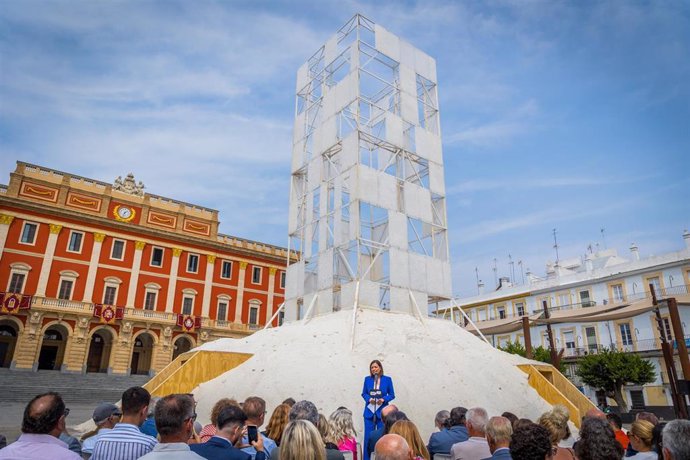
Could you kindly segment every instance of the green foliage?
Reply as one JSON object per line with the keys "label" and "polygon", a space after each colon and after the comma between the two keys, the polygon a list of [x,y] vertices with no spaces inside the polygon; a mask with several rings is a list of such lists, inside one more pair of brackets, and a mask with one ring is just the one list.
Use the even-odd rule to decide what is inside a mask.
{"label": "green foliage", "polygon": [[[514,342],[508,342],[502,347],[498,347],[499,349],[508,353],[515,354],[526,357],[526,350],[522,343],[518,341]],[[532,359],[546,363],[551,364],[551,358],[550,351],[541,345],[532,349],[533,355]],[[562,373],[565,372],[565,365],[561,362],[559,366],[559,369]]]}
{"label": "green foliage", "polygon": [[576,373],[584,383],[594,388],[604,390],[609,394],[621,391],[622,386],[629,383],[640,385],[654,382],[656,376],[655,369],[651,362],[641,358],[637,354],[605,349],[597,354],[590,354],[581,358],[578,362]]}

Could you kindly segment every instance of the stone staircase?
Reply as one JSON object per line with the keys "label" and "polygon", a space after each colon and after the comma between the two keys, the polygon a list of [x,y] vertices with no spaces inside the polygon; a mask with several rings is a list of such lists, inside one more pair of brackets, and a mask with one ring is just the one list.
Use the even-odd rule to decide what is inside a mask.
{"label": "stone staircase", "polygon": [[12,402],[25,404],[38,394],[49,391],[55,391],[61,394],[66,404],[89,404],[107,401],[115,403],[120,399],[123,391],[132,386],[143,386],[151,377],[144,375],[112,375],[96,373],[80,374],[68,374],[57,371],[47,371],[43,370],[36,372],[11,370],[0,367],[0,387],[5,391],[0,391],[0,406],[4,402]]}

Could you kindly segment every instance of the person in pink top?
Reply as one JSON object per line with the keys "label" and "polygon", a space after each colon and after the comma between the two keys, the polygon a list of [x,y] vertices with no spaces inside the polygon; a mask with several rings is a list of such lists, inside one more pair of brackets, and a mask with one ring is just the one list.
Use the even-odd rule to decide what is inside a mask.
{"label": "person in pink top", "polygon": [[329,418],[329,422],[331,427],[331,432],[328,441],[337,445],[340,451],[351,451],[353,454],[353,459],[358,460],[358,455],[357,442],[355,438],[357,434],[353,425],[352,411],[342,407],[332,413]]}

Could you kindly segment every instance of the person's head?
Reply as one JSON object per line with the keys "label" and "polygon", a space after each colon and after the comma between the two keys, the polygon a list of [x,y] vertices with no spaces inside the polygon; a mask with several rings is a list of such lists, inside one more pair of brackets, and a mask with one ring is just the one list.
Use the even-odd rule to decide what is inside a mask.
{"label": "person's head", "polygon": [[139,386],[135,386],[127,389],[123,392],[121,400],[123,419],[127,419],[128,423],[132,423],[139,425],[146,419],[151,397],[149,392],[145,389]]}
{"label": "person's head", "polygon": [[467,408],[458,406],[454,408],[450,411],[450,415],[449,424],[452,426],[463,426],[466,424],[466,420]]}
{"label": "person's head", "polygon": [[153,419],[155,414],[155,406],[157,403],[161,398],[157,396],[151,396],[148,407],[147,414],[147,418]]}
{"label": "person's head", "polygon": [[385,434],[389,433],[391,428],[397,421],[404,420],[409,420],[404,412],[399,410],[389,414],[387,418],[384,421],[384,432]]}
{"label": "person's head", "polygon": [[27,434],[48,434],[57,437],[65,430],[65,419],[69,413],[60,395],[55,392],[48,392],[35,396],[27,405],[24,412],[21,431]]}
{"label": "person's head", "polygon": [[[280,456],[282,460],[301,460],[305,459],[324,460],[326,459],[325,445],[320,434],[314,424],[305,419],[298,419],[290,422],[286,427],[281,441],[280,450]],[[318,413],[317,415],[317,424],[318,422]]]}
{"label": "person's head", "polygon": [[509,446],[511,457],[514,460],[542,460],[552,458],[552,447],[548,430],[541,426],[530,422],[530,423],[523,423],[518,425],[512,435]]}
{"label": "person's head", "polygon": [[584,417],[582,418],[598,418],[604,420],[606,420],[606,414],[600,410],[596,408],[591,408],[586,412]]}
{"label": "person's head", "polygon": [[562,406],[554,406],[553,410],[545,413],[540,416],[537,423],[549,431],[552,445],[556,445],[561,441],[569,437],[570,433],[568,426],[569,414],[568,410]]}
{"label": "person's head", "polygon": [[290,411],[290,406],[286,404],[279,404],[274,410],[266,428],[267,436],[271,439],[279,443],[284,429],[288,422],[288,415]]}
{"label": "person's head", "polygon": [[513,427],[518,420],[518,417],[514,414],[510,412],[505,412],[501,414],[501,416],[507,418],[509,421],[510,419],[511,425],[513,425]]}
{"label": "person's head", "polygon": [[645,420],[635,420],[632,424],[628,434],[629,439],[632,444],[632,446],[635,450],[645,452],[651,450],[652,446],[654,425],[652,423]]}
{"label": "person's head", "polygon": [[119,422],[122,412],[116,405],[109,403],[101,403],[93,410],[92,418],[97,428],[112,428],[115,424]]}
{"label": "person's head", "polygon": [[193,432],[194,422],[196,419],[196,414],[194,411],[194,401],[188,394],[171,394],[160,399],[156,405],[154,414],[155,424],[162,443],[185,442],[190,438]]}
{"label": "person's head", "polygon": [[332,431],[331,425],[328,420],[323,414],[319,413],[317,429],[325,443],[330,438]]}
{"label": "person's head", "polygon": [[234,445],[241,436],[242,436],[247,417],[243,410],[237,405],[228,405],[219,412],[216,424],[217,431],[217,435],[228,440]]}
{"label": "person's head", "polygon": [[615,438],[614,432],[607,420],[596,417],[585,417],[580,428],[580,439],[575,445],[575,454],[579,460],[620,460],[623,455],[623,449],[621,445]]}
{"label": "person's head", "polygon": [[296,402],[294,398],[290,397],[286,399],[281,403],[287,405],[291,408]]}
{"label": "person's head", "polygon": [[266,405],[265,401],[261,397],[253,396],[246,399],[242,407],[243,410],[247,416],[248,420],[248,424],[253,425],[259,427],[264,424],[264,419],[266,411]]}
{"label": "person's head", "polygon": [[663,430],[667,423],[665,422],[660,422],[659,424],[655,425],[653,431],[652,446],[652,450],[658,454],[658,460],[663,459],[662,450],[662,434]]}
{"label": "person's head", "polygon": [[378,360],[373,360],[370,364],[370,374],[373,378],[376,375],[380,376],[384,375],[384,370],[382,365],[380,361]]}
{"label": "person's head", "polygon": [[450,412],[446,410],[442,410],[438,412],[437,413],[434,420],[435,427],[440,430],[447,428],[448,424],[448,421],[450,417]]}
{"label": "person's head", "polygon": [[331,429],[331,433],[328,439],[332,443],[337,444],[347,438],[351,438],[357,436],[353,424],[352,412],[345,408],[341,408],[332,413],[329,418],[329,424]]}
{"label": "person's head", "polygon": [[412,451],[414,457],[420,457],[428,460],[430,457],[428,450],[416,426],[413,422],[406,420],[397,421],[391,428],[389,434],[397,434],[403,437]]}
{"label": "person's head", "polygon": [[378,440],[375,446],[376,460],[413,460],[413,453],[405,439],[401,436],[396,434],[386,434]]}
{"label": "person's head", "polygon": [[513,430],[514,432],[521,428],[525,426],[531,425],[535,422],[533,422],[529,419],[523,418],[519,418],[513,425]]}
{"label": "person's head", "polygon": [[650,412],[639,412],[636,416],[636,420],[644,420],[649,422],[653,424],[654,425],[658,425],[659,421],[656,415]]}
{"label": "person's head", "polygon": [[609,423],[614,431],[617,431],[622,429],[622,421],[621,417],[617,414],[612,412],[612,413],[607,414],[606,417]]}
{"label": "person's head", "polygon": [[397,406],[393,404],[390,404],[382,408],[381,413],[382,420],[385,422],[386,417],[390,414],[399,410]]}
{"label": "person's head", "polygon": [[488,415],[485,409],[478,407],[468,409],[466,417],[467,418],[466,423],[469,434],[472,436],[485,437],[485,426],[488,421]]}
{"label": "person's head", "polygon": [[210,415],[210,421],[212,425],[216,426],[217,424],[218,417],[221,411],[225,408],[230,406],[234,406],[239,407],[239,403],[235,400],[230,398],[222,398],[216,402],[212,408]]}
{"label": "person's head", "polygon": [[492,453],[499,448],[509,447],[513,432],[510,420],[502,416],[491,417],[487,423],[485,429],[485,433],[489,448]]}
{"label": "person's head", "polygon": [[310,422],[315,426],[318,422],[318,411],[315,405],[311,401],[303,400],[295,403],[292,407],[289,412],[289,421],[291,422],[297,420],[306,420]]}
{"label": "person's head", "polygon": [[667,423],[662,432],[662,449],[664,460],[679,460],[690,459],[690,442],[687,441],[690,439],[690,420],[677,419]]}

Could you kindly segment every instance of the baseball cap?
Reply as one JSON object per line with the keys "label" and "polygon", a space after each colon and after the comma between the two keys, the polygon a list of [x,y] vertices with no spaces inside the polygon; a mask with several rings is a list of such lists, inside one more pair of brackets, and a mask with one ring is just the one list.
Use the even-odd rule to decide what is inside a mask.
{"label": "baseball cap", "polygon": [[103,422],[109,417],[115,414],[121,415],[121,410],[115,405],[111,403],[100,403],[95,409],[92,416],[93,420],[97,425]]}

